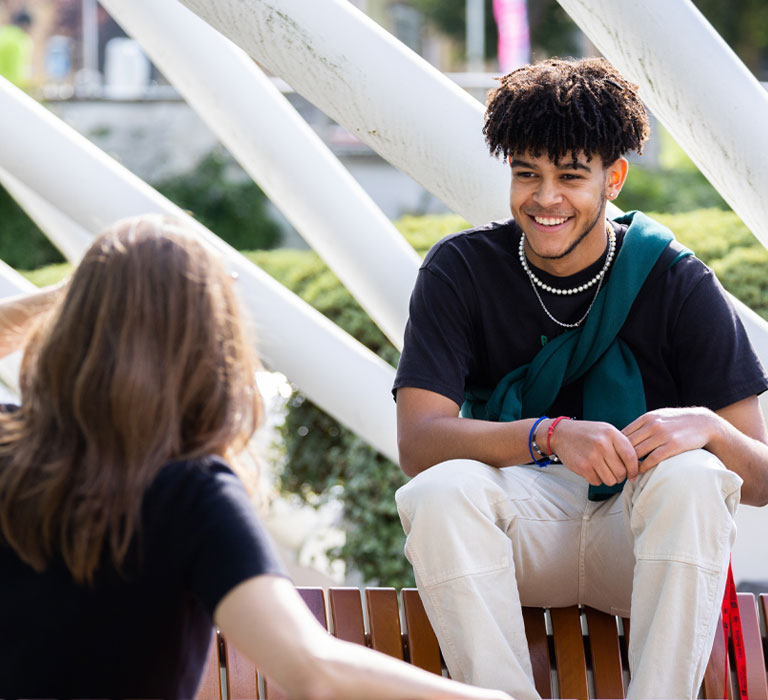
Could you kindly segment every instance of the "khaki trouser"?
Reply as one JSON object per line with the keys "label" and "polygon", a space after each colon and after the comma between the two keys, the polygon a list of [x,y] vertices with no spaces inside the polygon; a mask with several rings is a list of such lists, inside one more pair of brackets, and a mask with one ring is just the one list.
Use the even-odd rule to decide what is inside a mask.
{"label": "khaki trouser", "polygon": [[741,480],[708,451],[696,450],[672,457],[625,486],[623,492],[601,503],[587,500],[587,483],[561,465],[496,468],[471,460],[453,460],[435,466],[416,476],[395,494],[407,538],[405,552],[414,569],[417,585],[452,677],[474,685],[505,690],[518,700],[537,699],[520,606],[557,607],[584,604],[615,615],[631,616],[629,659],[632,678],[627,698],[696,698],[713,642],[735,528],[733,517],[739,501]]}

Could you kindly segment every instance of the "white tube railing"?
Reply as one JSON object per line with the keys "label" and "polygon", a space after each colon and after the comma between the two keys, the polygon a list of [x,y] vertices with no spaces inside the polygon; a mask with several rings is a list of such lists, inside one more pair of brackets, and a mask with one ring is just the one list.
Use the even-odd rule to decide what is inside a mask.
{"label": "white tube railing", "polygon": [[269,71],[277,75],[348,130],[472,223],[478,224],[508,216],[508,173],[503,163],[490,157],[482,139],[483,109],[477,101],[345,0],[180,0],[184,4],[232,40]]}
{"label": "white tube railing", "polygon": [[389,395],[394,373],[391,367],[293,294],[177,207],[109,157],[6,80],[0,78],[0,109],[5,125],[3,144],[0,150],[0,165],[64,216],[94,234],[119,218],[151,212],[164,213],[181,219],[239,274],[238,291],[256,321],[261,354],[268,366],[280,370],[301,388],[308,397],[387,456],[396,460],[395,419],[394,404]]}
{"label": "white tube railing", "polygon": [[[34,284],[4,262],[0,260],[0,298],[8,297],[30,292],[36,289]],[[15,352],[0,359],[0,380],[10,395],[19,396],[19,372],[22,356],[22,352]],[[2,401],[12,398],[3,396]]]}
{"label": "white tube railing", "polygon": [[127,32],[137,40],[157,66],[310,245],[322,257],[393,343],[401,348],[410,293],[419,263],[417,254],[344,167],[256,65],[242,50],[175,0],[102,0],[102,4]]}
{"label": "white tube railing", "polygon": [[92,234],[56,209],[32,190],[11,175],[6,170],[0,169],[0,183],[46,235],[49,239],[70,262],[77,263],[93,238]]}
{"label": "white tube railing", "polygon": [[557,0],[597,47],[626,77],[639,85],[642,98],[753,233],[768,248],[768,93],[707,21],[690,0],[651,0],[644,2],[633,0]]}
{"label": "white tube railing", "polygon": [[[453,209],[475,224],[508,216],[509,173],[502,163],[489,159],[481,134],[483,109],[480,104],[345,0],[215,0],[180,0],[185,4],[396,166],[401,168]],[[578,23],[594,22],[594,32],[603,31],[619,54],[624,39],[656,45],[648,27],[656,26],[639,20],[645,11],[655,18],[663,17],[669,31],[675,30],[675,19],[681,11],[690,14],[689,1],[637,3],[627,0],[584,0],[559,0]],[[759,222],[735,209],[756,233],[768,226],[768,169],[762,163],[766,157],[768,115],[749,130],[764,128],[753,144],[740,144],[740,155],[723,162],[712,161],[713,168],[723,167],[719,177],[743,180],[762,166],[761,190],[754,184],[740,188],[739,205],[751,191],[753,211],[765,211]],[[663,92],[664,79],[674,72],[687,79],[702,50],[692,48],[682,71],[668,51],[680,38],[676,33],[654,56],[648,78],[657,80],[656,91]],[[766,348],[768,322],[747,322],[751,341],[759,348]],[[616,32],[612,27],[626,26],[627,16],[638,17],[630,32]],[[704,132],[698,133],[700,150],[712,147]],[[753,94],[749,94],[763,115],[762,103],[767,97]],[[760,359],[768,367],[768,352],[761,350]],[[750,167],[741,173],[735,165],[737,161]],[[718,157],[728,156],[727,151],[717,148]],[[712,100],[723,100],[714,89]],[[598,6],[607,8],[602,15],[595,10]],[[587,32],[599,47],[598,37]],[[739,100],[733,97],[734,109],[738,109]],[[734,130],[725,123],[722,130]]]}

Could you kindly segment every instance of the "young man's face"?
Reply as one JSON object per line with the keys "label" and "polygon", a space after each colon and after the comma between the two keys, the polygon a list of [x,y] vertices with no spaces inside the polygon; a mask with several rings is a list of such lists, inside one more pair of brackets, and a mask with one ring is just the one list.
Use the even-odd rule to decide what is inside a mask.
{"label": "young man's face", "polygon": [[526,235],[526,254],[533,264],[554,274],[563,275],[573,274],[586,267],[599,258],[606,246],[605,210],[607,199],[613,199],[619,192],[626,176],[628,162],[622,158],[609,165],[604,164],[600,156],[593,156],[589,162],[583,153],[566,156],[556,164],[545,155],[535,157],[528,153],[514,155],[510,158],[512,172],[510,196],[510,208],[514,218]]}

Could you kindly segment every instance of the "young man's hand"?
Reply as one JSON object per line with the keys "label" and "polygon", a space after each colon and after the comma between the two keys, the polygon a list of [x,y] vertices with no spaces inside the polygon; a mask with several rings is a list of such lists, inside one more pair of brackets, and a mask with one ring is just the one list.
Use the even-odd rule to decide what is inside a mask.
{"label": "young man's hand", "polygon": [[562,462],[568,469],[581,476],[592,485],[606,484],[610,486],[627,479],[634,479],[638,473],[638,461],[636,453],[630,440],[612,425],[602,422],[578,420],[563,420],[558,423],[552,435],[551,446]]}
{"label": "young man's hand", "polygon": [[707,408],[693,407],[691,408],[664,408],[645,413],[623,429],[622,433],[627,436],[641,462],[639,471],[644,474],[664,460],[686,451],[707,447],[710,443],[722,430],[722,419]]}

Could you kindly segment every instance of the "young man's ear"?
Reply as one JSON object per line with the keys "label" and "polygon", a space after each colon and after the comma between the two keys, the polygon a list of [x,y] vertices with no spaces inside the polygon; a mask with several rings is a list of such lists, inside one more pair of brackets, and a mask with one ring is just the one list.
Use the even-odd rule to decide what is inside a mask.
{"label": "young man's ear", "polygon": [[606,168],[606,180],[605,184],[606,192],[606,197],[610,200],[615,199],[620,192],[626,179],[628,168],[628,162],[626,158],[620,157]]}

